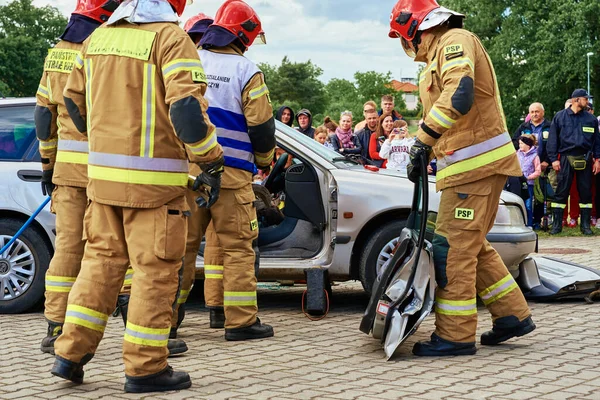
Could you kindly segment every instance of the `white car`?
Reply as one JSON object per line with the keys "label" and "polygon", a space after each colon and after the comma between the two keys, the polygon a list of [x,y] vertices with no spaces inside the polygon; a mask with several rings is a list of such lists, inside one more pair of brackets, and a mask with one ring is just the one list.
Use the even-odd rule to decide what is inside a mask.
{"label": "white car", "polygon": [[[4,246],[21,227],[45,199],[41,191],[40,181],[41,177],[41,161],[33,122],[34,98],[0,100],[0,247]],[[15,242],[10,248],[0,255],[0,313],[18,313],[28,310],[40,302],[43,298],[45,283],[45,274],[54,251],[55,219],[48,204],[32,223]]]}

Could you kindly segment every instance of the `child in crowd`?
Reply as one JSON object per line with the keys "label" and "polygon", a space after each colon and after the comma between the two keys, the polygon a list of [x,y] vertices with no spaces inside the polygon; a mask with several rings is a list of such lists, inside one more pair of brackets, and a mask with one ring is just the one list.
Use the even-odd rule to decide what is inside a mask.
{"label": "child in crowd", "polygon": [[394,122],[394,128],[387,139],[384,142],[381,147],[379,154],[380,157],[387,160],[386,168],[393,169],[406,173],[407,167],[410,162],[409,152],[416,139],[408,137],[408,127],[406,121],[402,120],[398,120]]}
{"label": "child in crowd", "polygon": [[318,142],[323,145],[327,145],[326,144],[328,140],[328,133],[327,128],[323,125],[322,125],[317,128],[316,129],[314,135],[314,140]]}
{"label": "child in crowd", "polygon": [[541,175],[541,168],[540,159],[537,153],[537,140],[536,135],[530,134],[524,134],[519,139],[519,150],[517,153],[523,174],[527,181],[529,197],[526,203],[528,226],[532,226],[533,224],[534,185],[535,179]]}

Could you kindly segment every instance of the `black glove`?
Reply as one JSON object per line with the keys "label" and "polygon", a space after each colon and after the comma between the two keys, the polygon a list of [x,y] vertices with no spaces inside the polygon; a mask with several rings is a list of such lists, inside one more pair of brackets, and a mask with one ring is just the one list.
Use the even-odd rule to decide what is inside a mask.
{"label": "black glove", "polygon": [[41,183],[41,187],[43,195],[46,196],[51,195],[55,187],[53,183],[52,184],[53,169],[49,169],[51,170],[43,170],[42,174]]}
{"label": "black glove", "polygon": [[426,160],[429,160],[429,156],[432,150],[431,146],[428,146],[417,139],[411,148],[409,155],[410,161],[407,167],[407,174],[410,181],[414,183],[417,183],[421,174],[421,166],[420,162],[421,154],[424,153],[426,157]]}
{"label": "black glove", "polygon": [[213,163],[205,164],[200,164],[200,168],[202,169],[202,173],[197,177],[192,187],[192,190],[197,191],[202,185],[206,185],[210,187],[210,190],[208,194],[208,203],[204,197],[198,197],[196,200],[198,207],[202,208],[204,207],[209,208],[218,200],[221,184],[221,175],[224,170],[224,162],[223,158],[221,158]]}

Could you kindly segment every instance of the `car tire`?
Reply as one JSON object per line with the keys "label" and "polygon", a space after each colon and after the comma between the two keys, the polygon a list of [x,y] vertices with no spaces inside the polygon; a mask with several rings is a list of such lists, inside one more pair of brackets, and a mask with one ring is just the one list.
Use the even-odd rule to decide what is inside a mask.
{"label": "car tire", "polygon": [[[0,314],[14,314],[24,312],[34,307],[43,300],[45,289],[45,275],[52,257],[52,249],[47,243],[42,233],[31,225],[22,233],[9,250],[8,256],[13,257],[17,255],[21,256],[19,271],[13,270],[14,262],[12,265],[6,262],[4,257],[0,257]],[[0,223],[0,237],[4,237],[4,240],[0,240],[0,247],[9,241],[22,226],[24,221],[16,219],[2,219]],[[16,285],[24,291],[20,294],[14,290]]]}
{"label": "car tire", "polygon": [[401,231],[406,225],[406,220],[396,220],[383,225],[374,231],[369,239],[363,247],[361,252],[359,264],[359,278],[364,289],[370,296],[375,280],[377,276],[377,262],[379,257],[385,246],[400,236]]}

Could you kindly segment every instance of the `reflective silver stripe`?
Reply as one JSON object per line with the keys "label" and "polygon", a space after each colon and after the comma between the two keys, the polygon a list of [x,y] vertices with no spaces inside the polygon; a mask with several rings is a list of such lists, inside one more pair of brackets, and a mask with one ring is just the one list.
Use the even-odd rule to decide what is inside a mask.
{"label": "reflective silver stripe", "polygon": [[500,286],[494,289],[490,292],[482,296],[481,297],[482,300],[487,300],[497,295],[508,288],[517,283],[511,277],[510,279]]}
{"label": "reflective silver stripe", "polygon": [[443,158],[437,160],[437,170],[439,171],[457,162],[477,156],[498,148],[511,142],[511,138],[509,133],[505,132],[502,134],[494,137],[485,141],[462,149],[456,150],[453,154],[444,156]]}
{"label": "reflective silver stripe", "polygon": [[79,312],[78,312],[71,310],[67,310],[65,317],[72,317],[82,319],[101,326],[106,326],[107,322],[108,321],[98,318]]}
{"label": "reflective silver stripe", "polygon": [[170,333],[162,334],[151,334],[138,332],[127,327],[125,333],[131,336],[144,339],[157,340],[159,341],[164,340],[168,340],[169,334]]}
{"label": "reflective silver stripe", "polygon": [[81,54],[78,54],[75,59],[74,62],[77,68],[79,68],[83,67],[84,63],[82,57],[81,59]]}
{"label": "reflective silver stripe", "polygon": [[205,274],[223,275],[223,270],[213,269],[205,269]]}
{"label": "reflective silver stripe", "polygon": [[210,134],[210,137],[206,141],[194,146],[190,145],[186,146],[195,154],[203,155],[216,146],[217,142],[217,136],[214,132]]}
{"label": "reflective silver stripe", "polygon": [[249,136],[246,132],[237,131],[224,129],[222,128],[217,128],[217,136],[219,137],[231,139],[247,143],[251,143]]}
{"label": "reflective silver stripe", "polygon": [[165,77],[169,75],[173,70],[184,68],[203,68],[202,64],[200,60],[196,61],[194,61],[178,62],[169,66],[168,67],[163,69],[163,74]]}
{"label": "reflective silver stripe", "polygon": [[188,164],[187,160],[172,159],[164,158],[149,158],[97,152],[90,152],[88,162],[91,165],[128,169],[154,171],[173,172],[188,172]]}
{"label": "reflective silver stripe", "polygon": [[46,286],[50,286],[67,287],[72,287],[74,283],[75,282],[59,282],[46,280]]}
{"label": "reflective silver stripe", "polygon": [[476,304],[468,305],[452,305],[440,303],[436,303],[436,305],[439,309],[450,310],[471,310],[476,309]]}
{"label": "reflective silver stripe", "polygon": [[250,94],[251,99],[255,99],[268,92],[268,89],[265,83],[259,87],[253,90],[251,90],[249,94]]}
{"label": "reflective silver stripe", "polygon": [[154,119],[153,107],[154,103],[154,64],[146,64],[146,74],[145,78],[146,88],[145,98],[146,102],[145,107],[145,133],[144,131],[145,139],[144,157],[150,157],[152,156],[151,148],[153,139]]}
{"label": "reflective silver stripe", "polygon": [[84,153],[89,153],[89,143],[86,141],[66,140],[60,139],[58,142],[58,151],[70,151]]}
{"label": "reflective silver stripe", "polygon": [[224,296],[224,301],[251,301],[256,300],[256,296]]}
{"label": "reflective silver stripe", "polygon": [[242,150],[236,149],[229,147],[223,146],[223,151],[225,156],[231,157],[243,160],[254,163],[254,156],[252,153]]}

